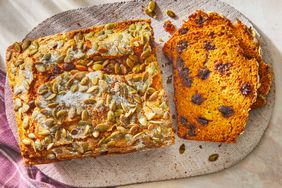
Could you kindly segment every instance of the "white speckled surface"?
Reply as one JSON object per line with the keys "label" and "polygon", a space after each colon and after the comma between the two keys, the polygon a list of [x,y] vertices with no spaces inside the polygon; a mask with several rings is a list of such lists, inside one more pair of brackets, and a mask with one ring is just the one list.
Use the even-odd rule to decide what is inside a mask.
{"label": "white speckled surface", "polygon": [[[281,97],[282,91],[282,35],[282,25],[280,21],[282,14],[280,10],[282,6],[282,1],[276,0],[251,0],[247,1],[239,0],[234,1],[230,0],[224,0],[246,15],[258,28],[266,41],[272,56],[276,80],[276,102],[274,111],[271,122],[260,144],[252,154],[235,166],[226,170],[215,174],[192,178],[162,182],[134,185],[127,187],[220,187],[282,187],[282,139],[281,134],[282,128],[281,124],[282,120],[281,111],[282,101]],[[66,1],[62,0],[58,2],[42,0],[38,1],[32,1],[27,5],[23,5],[23,2],[19,0],[9,2],[2,0],[0,3],[0,37],[1,55],[3,56],[5,49],[9,44],[17,40],[21,40],[32,28],[45,19],[56,13],[66,10],[83,6],[101,3],[103,1]]]}

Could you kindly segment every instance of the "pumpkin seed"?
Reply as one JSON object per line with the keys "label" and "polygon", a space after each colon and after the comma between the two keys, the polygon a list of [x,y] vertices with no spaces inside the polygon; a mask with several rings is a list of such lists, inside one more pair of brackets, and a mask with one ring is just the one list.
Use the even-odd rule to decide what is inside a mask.
{"label": "pumpkin seed", "polygon": [[128,111],[127,106],[123,103],[121,103],[121,108],[122,106],[123,111],[127,112]]}
{"label": "pumpkin seed", "polygon": [[105,29],[113,29],[114,28],[116,24],[114,23],[109,23],[105,25]]}
{"label": "pumpkin seed", "polygon": [[49,53],[47,54],[45,54],[42,59],[48,61],[50,60],[51,56],[51,54]]}
{"label": "pumpkin seed", "polygon": [[32,47],[36,49],[40,48],[39,47],[39,45],[38,41],[33,41],[32,43]]}
{"label": "pumpkin seed", "polygon": [[109,29],[110,30],[105,30],[105,34],[112,34],[113,32],[113,30]]}
{"label": "pumpkin seed", "polygon": [[172,10],[168,9],[164,11],[166,12],[166,13],[169,17],[174,18],[176,17],[176,15]]}
{"label": "pumpkin seed", "polygon": [[134,66],[134,61],[132,59],[128,58],[127,57],[126,62],[127,66],[131,68],[135,67]]}
{"label": "pumpkin seed", "polygon": [[141,72],[140,71],[140,65],[138,64],[136,65],[132,68],[132,72],[137,73]]}
{"label": "pumpkin seed", "polygon": [[23,103],[22,110],[23,114],[24,113],[28,111],[30,107],[28,106],[30,105],[24,104]]}
{"label": "pumpkin seed", "polygon": [[152,1],[149,2],[148,7],[147,7],[149,12],[151,12],[151,13],[155,11],[156,6],[156,2],[152,0]]}
{"label": "pumpkin seed", "polygon": [[100,123],[102,124],[99,124],[93,129],[100,132],[104,132],[108,130],[110,127],[111,126],[105,123]]}
{"label": "pumpkin seed", "polygon": [[45,120],[45,125],[49,127],[51,127],[54,123],[55,122],[53,118],[50,118]]}
{"label": "pumpkin seed", "polygon": [[38,49],[32,49],[30,52],[31,55],[33,55],[37,53],[38,51]]}
{"label": "pumpkin seed", "polygon": [[80,49],[83,47],[84,41],[81,41],[77,42],[77,48]]}
{"label": "pumpkin seed", "polygon": [[106,99],[106,106],[110,106],[111,100],[112,99],[111,95],[107,94]]}
{"label": "pumpkin seed", "polygon": [[75,92],[78,90],[78,86],[79,85],[75,84],[71,86],[70,91],[74,93]]}
{"label": "pumpkin seed", "polygon": [[81,115],[81,119],[84,121],[87,121],[89,118],[89,114],[87,110],[83,110]]}
{"label": "pumpkin seed", "polygon": [[129,55],[128,58],[130,58],[132,61],[137,62],[138,62],[138,57],[135,55]]}
{"label": "pumpkin seed", "polygon": [[23,128],[26,129],[29,127],[29,120],[28,116],[25,116],[23,120]]}
{"label": "pumpkin seed", "polygon": [[90,126],[88,125],[87,124],[84,130],[84,135],[87,135],[90,129]]}
{"label": "pumpkin seed", "polygon": [[15,104],[14,109],[17,110],[22,106],[22,101],[18,98],[15,99]]}
{"label": "pumpkin seed", "polygon": [[87,67],[83,65],[77,64],[76,67],[77,70],[82,71],[87,71],[89,69]]}
{"label": "pumpkin seed", "polygon": [[83,72],[79,72],[75,74],[74,77],[76,79],[80,81],[87,75]]}
{"label": "pumpkin seed", "polygon": [[149,122],[153,124],[162,124],[164,122],[155,120],[150,120]]}
{"label": "pumpkin seed", "polygon": [[99,86],[102,91],[105,91],[106,90],[108,86],[106,81],[104,80],[99,80]]}
{"label": "pumpkin seed", "polygon": [[47,155],[47,158],[50,160],[52,160],[56,158],[55,154],[51,153]]}
{"label": "pumpkin seed", "polygon": [[120,65],[121,70],[122,74],[126,74],[127,72],[127,70],[125,66],[124,65]]}
{"label": "pumpkin seed", "polygon": [[66,88],[70,88],[72,85],[74,81],[74,79],[72,77],[66,84]]}
{"label": "pumpkin seed", "polygon": [[97,42],[93,42],[92,45],[92,49],[97,50],[98,48],[98,43]]}
{"label": "pumpkin seed", "polygon": [[136,24],[132,24],[129,26],[129,30],[136,30]]}
{"label": "pumpkin seed", "polygon": [[18,67],[25,62],[22,60],[20,60],[16,62],[15,65],[17,67]]}
{"label": "pumpkin seed", "polygon": [[38,90],[38,94],[41,94],[42,95],[48,92],[48,89],[46,85],[43,85],[39,87]]}
{"label": "pumpkin seed", "polygon": [[98,90],[98,86],[93,86],[89,88],[86,92],[87,93],[91,93],[95,91],[97,88]]}
{"label": "pumpkin seed", "polygon": [[110,110],[115,111],[116,107],[116,102],[113,100],[110,104],[109,106]]}
{"label": "pumpkin seed", "polygon": [[138,120],[141,125],[145,126],[148,122],[146,118],[142,115],[138,117]]}
{"label": "pumpkin seed", "polygon": [[119,64],[117,63],[116,62],[114,69],[115,69],[115,73],[118,74],[119,74],[121,69],[120,68]]}
{"label": "pumpkin seed", "polygon": [[97,77],[94,77],[94,79],[93,77],[91,81],[93,85],[97,85],[99,80]]}
{"label": "pumpkin seed", "polygon": [[90,38],[94,35],[94,32],[89,32],[89,33],[85,35],[85,38],[89,39]]}
{"label": "pumpkin seed", "polygon": [[7,53],[6,51],[6,60],[9,61],[10,61],[10,60],[12,56],[12,52],[8,51]]}
{"label": "pumpkin seed", "polygon": [[113,111],[109,111],[107,115],[107,121],[112,122],[114,121],[115,117],[114,112]]}
{"label": "pumpkin seed", "polygon": [[134,101],[135,101],[140,104],[141,102],[142,104],[142,98],[138,95],[137,95],[133,97]]}
{"label": "pumpkin seed", "polygon": [[35,67],[37,70],[37,71],[42,73],[46,71],[45,66],[42,64],[36,64]]}
{"label": "pumpkin seed", "polygon": [[56,96],[56,94],[54,93],[50,95],[45,99],[48,101],[49,101],[55,98]]}
{"label": "pumpkin seed", "polygon": [[139,126],[135,124],[136,125],[134,125],[129,129],[129,133],[133,135],[134,135],[138,132]]}
{"label": "pumpkin seed", "polygon": [[95,130],[92,134],[94,138],[98,138],[100,133],[100,132],[96,130],[96,132]]}
{"label": "pumpkin seed", "polygon": [[56,63],[58,63],[59,64],[64,62],[65,56],[66,55],[62,55],[60,56],[56,59]]}
{"label": "pumpkin seed", "polygon": [[116,145],[116,141],[112,140],[108,142],[107,145],[109,147],[114,147]]}
{"label": "pumpkin seed", "polygon": [[46,136],[50,134],[50,131],[46,129],[42,129],[44,128],[40,129],[38,133],[39,135]]}
{"label": "pumpkin seed", "polygon": [[80,92],[85,92],[88,88],[88,86],[81,86],[80,84],[79,89]]}
{"label": "pumpkin seed", "polygon": [[157,99],[158,95],[158,91],[155,91],[149,98],[148,100],[150,101],[155,100]]}
{"label": "pumpkin seed", "polygon": [[80,32],[79,32],[74,36],[74,40],[79,41],[79,40],[83,40],[84,37],[82,33]]}
{"label": "pumpkin seed", "polygon": [[106,67],[110,62],[108,59],[104,61],[102,65],[104,67]]}
{"label": "pumpkin seed", "polygon": [[31,143],[32,142],[28,139],[24,139],[26,138],[22,139],[22,143],[25,145],[30,145]]}
{"label": "pumpkin seed", "polygon": [[115,116],[120,116],[123,112],[123,110],[122,109],[118,109],[116,110],[115,111]]}
{"label": "pumpkin seed", "polygon": [[58,95],[65,95],[67,92],[64,90],[63,90],[59,92]]}
{"label": "pumpkin seed", "polygon": [[65,138],[67,137],[67,132],[65,128],[62,128],[61,132],[61,136]]}
{"label": "pumpkin seed", "polygon": [[40,151],[42,147],[42,145],[40,141],[40,140],[37,139],[34,143],[34,146],[35,150],[36,150]]}
{"label": "pumpkin seed", "polygon": [[121,126],[117,126],[116,128],[119,132],[123,134],[127,132],[127,129]]}
{"label": "pumpkin seed", "polygon": [[96,100],[92,98],[88,98],[84,100],[83,103],[86,104],[93,104],[97,101]]}
{"label": "pumpkin seed", "polygon": [[68,111],[66,110],[59,110],[56,114],[58,118],[62,118],[66,116],[68,113]]}
{"label": "pumpkin seed", "polygon": [[149,57],[151,53],[151,48],[148,48],[146,49],[142,52],[140,57],[143,59],[145,59]]}
{"label": "pumpkin seed", "polygon": [[217,160],[219,156],[219,155],[215,153],[215,154],[210,155],[208,159],[210,162],[213,162]]}
{"label": "pumpkin seed", "polygon": [[15,43],[14,46],[14,50],[15,48],[16,52],[20,53],[22,49],[20,44],[19,43]]}
{"label": "pumpkin seed", "polygon": [[94,71],[97,71],[102,69],[104,67],[100,64],[94,64],[92,68],[93,68]]}
{"label": "pumpkin seed", "polygon": [[155,18],[156,17],[156,13],[153,11],[152,13],[148,8],[148,7],[144,9],[144,13],[150,17]]}
{"label": "pumpkin seed", "polygon": [[53,93],[57,93],[58,91],[57,82],[56,81],[52,84],[52,88],[51,89]]}
{"label": "pumpkin seed", "polygon": [[35,139],[36,137],[34,133],[29,133],[28,136],[30,139]]}
{"label": "pumpkin seed", "polygon": [[50,145],[49,143],[46,149],[49,150],[53,147],[54,143],[50,143]]}

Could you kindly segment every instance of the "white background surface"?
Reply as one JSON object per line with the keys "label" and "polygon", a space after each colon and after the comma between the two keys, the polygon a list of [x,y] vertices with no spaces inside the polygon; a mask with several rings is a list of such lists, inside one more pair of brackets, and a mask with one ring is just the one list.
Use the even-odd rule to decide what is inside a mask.
{"label": "white background surface", "polygon": [[[222,188],[232,187],[249,188],[282,187],[282,100],[280,96],[282,95],[282,24],[281,20],[282,16],[282,0],[222,0],[239,10],[249,18],[258,29],[262,36],[266,41],[273,58],[273,68],[275,73],[276,85],[276,102],[272,120],[259,146],[244,160],[235,166],[218,173],[209,175],[184,179],[127,186],[129,187],[164,187],[211,188],[215,187]],[[21,41],[28,32],[34,27],[47,18],[57,13],[67,10],[97,4],[113,2],[117,2],[119,0],[98,0],[94,1],[78,0],[15,0],[11,1],[5,0],[0,0],[0,41],[1,57],[0,68],[4,68],[3,58],[8,45],[16,41]],[[189,152],[189,148],[187,148],[185,152]]]}

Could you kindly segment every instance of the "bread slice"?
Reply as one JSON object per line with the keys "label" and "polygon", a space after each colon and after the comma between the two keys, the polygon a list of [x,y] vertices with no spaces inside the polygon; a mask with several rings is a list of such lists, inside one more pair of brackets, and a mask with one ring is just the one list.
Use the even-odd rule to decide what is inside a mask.
{"label": "bread slice", "polygon": [[167,96],[163,88],[154,45],[153,29],[150,25],[150,20],[133,20],[92,27],[25,41],[13,44],[7,49],[6,60],[9,83],[13,93],[14,106],[19,136],[21,152],[27,164],[51,163],[55,161],[109,154],[126,153],[134,151],[167,146],[174,143],[174,136],[168,104]]}
{"label": "bread slice", "polygon": [[256,38],[256,33],[250,28],[248,28],[240,21],[238,19],[236,24],[232,24],[232,22],[226,18],[214,12],[208,13],[199,10],[190,16],[188,21],[184,23],[181,27],[164,45],[163,50],[167,57],[171,60],[172,53],[171,46],[174,42],[173,42],[177,36],[188,34],[196,30],[200,30],[205,29],[212,28],[219,25],[224,25],[229,28],[234,35],[240,42],[241,49],[242,47],[247,58],[256,58],[259,63],[260,88],[258,90],[258,97],[256,101],[253,105],[252,108],[260,107],[266,105],[266,97],[269,92],[272,80],[272,73],[268,65],[262,59],[260,51],[260,47]]}
{"label": "bread slice", "polygon": [[256,99],[257,95],[257,88],[259,87],[258,68],[258,63],[255,58],[249,59],[245,57],[243,49],[240,46],[240,42],[233,34],[231,29],[223,25],[200,30],[196,30],[186,35],[176,37],[174,41],[176,45],[172,45],[171,51],[173,55],[174,77],[175,101],[178,119],[178,135],[183,139],[222,142],[234,143],[236,139],[243,131],[247,121],[250,108]]}

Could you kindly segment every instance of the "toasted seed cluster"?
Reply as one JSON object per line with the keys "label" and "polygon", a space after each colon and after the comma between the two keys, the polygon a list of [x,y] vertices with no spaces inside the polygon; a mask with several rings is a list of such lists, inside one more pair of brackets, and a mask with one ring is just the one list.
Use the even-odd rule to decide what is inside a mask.
{"label": "toasted seed cluster", "polygon": [[158,147],[168,145],[174,142],[167,97],[161,85],[161,79],[154,47],[150,44],[153,39],[152,30],[149,20],[137,20],[118,23],[110,23],[102,26],[55,35],[32,40],[26,40],[21,43],[16,43],[7,50],[10,55],[7,60],[9,81],[13,92],[14,106],[21,142],[21,151],[26,161],[31,164],[43,163],[86,156],[95,156],[108,153],[124,153],[145,148]]}

